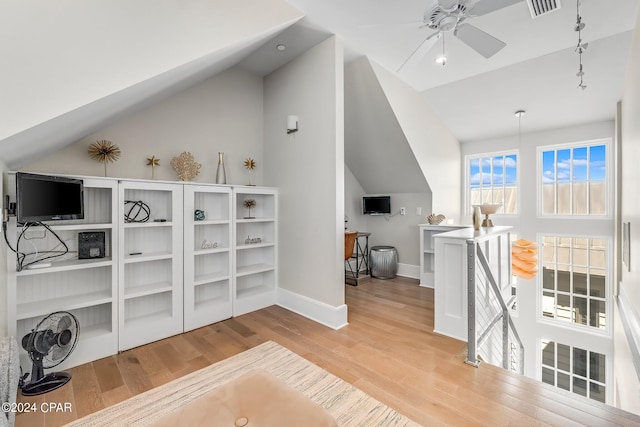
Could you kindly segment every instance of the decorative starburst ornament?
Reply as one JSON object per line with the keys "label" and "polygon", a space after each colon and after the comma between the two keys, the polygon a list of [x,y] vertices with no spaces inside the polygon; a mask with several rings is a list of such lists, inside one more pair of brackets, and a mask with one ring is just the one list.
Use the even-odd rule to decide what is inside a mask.
{"label": "decorative starburst ornament", "polygon": [[247,158],[244,163],[245,168],[249,169],[247,170],[252,170],[254,169],[256,165],[255,161],[251,158]]}
{"label": "decorative starburst ornament", "polygon": [[246,199],[243,201],[243,205],[247,210],[248,208],[249,213],[247,217],[244,218],[246,219],[251,219],[255,218],[251,216],[251,209],[252,209],[256,207],[257,203],[255,199]]}
{"label": "decorative starburst ornament", "polygon": [[256,166],[256,162],[252,158],[248,158],[244,161],[244,165],[248,172],[249,177],[249,181],[248,185],[250,186],[254,186],[253,181],[253,170]]}
{"label": "decorative starburst ornament", "polygon": [[160,165],[159,164],[160,159],[156,158],[155,157],[155,156],[150,157],[152,158],[147,158],[147,166],[151,166],[152,170],[152,179],[155,179],[155,167]]}
{"label": "decorative starburst ornament", "polygon": [[121,155],[121,151],[119,147],[108,140],[100,140],[90,144],[88,151],[90,158],[104,164],[104,173],[107,177],[107,163],[112,163],[118,160]]}

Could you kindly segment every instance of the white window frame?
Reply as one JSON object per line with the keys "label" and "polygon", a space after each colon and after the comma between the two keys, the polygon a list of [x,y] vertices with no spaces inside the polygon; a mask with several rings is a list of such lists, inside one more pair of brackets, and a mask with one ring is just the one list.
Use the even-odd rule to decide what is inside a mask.
{"label": "white window frame", "polygon": [[[561,342],[555,339],[546,338],[538,339],[537,348],[536,379],[542,383],[542,368],[547,368],[553,370],[555,375],[555,384],[553,387],[563,389],[557,386],[557,373],[560,372],[569,375],[570,381],[570,392],[574,394],[573,387],[573,378],[576,377],[587,381],[587,389],[589,386],[589,382],[593,382],[605,387],[605,403],[609,404],[612,400],[613,392],[612,388],[613,381],[610,381],[612,373],[612,362],[613,356],[605,352],[601,352],[586,348],[581,348],[582,346],[569,344]],[[589,378],[590,368],[590,362],[587,356],[587,378],[573,373],[573,365],[574,361],[573,352],[577,348],[588,352],[602,354],[605,358],[605,382],[597,380],[593,380]],[[564,345],[570,348],[570,372],[565,371],[557,368],[558,362],[558,357],[557,352],[558,344]],[[542,345],[543,341],[555,342],[554,351],[554,360],[556,367],[552,367],[544,363],[542,351],[543,349]],[[588,399],[598,401],[587,396]],[[574,393],[580,396],[580,394]],[[551,384],[543,383],[549,385]]]}
{"label": "white window frame", "polygon": [[[537,298],[536,306],[537,321],[558,327],[574,330],[598,336],[612,337],[613,308],[612,299],[612,279],[613,240],[610,236],[575,234],[566,234],[550,232],[541,232],[537,234],[537,239],[539,250],[539,258],[538,263],[539,271],[536,278]],[[542,247],[542,238],[545,236],[553,237],[576,238],[581,238],[603,240],[606,242],[605,291],[605,308],[607,316],[605,328],[601,329],[592,326],[575,323],[572,320],[569,322],[555,318],[550,318],[543,315],[543,270]],[[572,305],[573,305],[573,296],[584,297],[586,296],[572,292],[566,293],[562,293],[570,295]],[[568,265],[574,266],[573,262]],[[588,302],[591,297],[587,296]],[[590,268],[589,263],[586,268]]]}
{"label": "white window frame", "polygon": [[[513,150],[507,150],[473,154],[469,154],[465,155],[464,160],[465,169],[464,174],[465,189],[464,191],[465,215],[471,215],[473,211],[471,204],[471,187],[470,164],[472,160],[483,158],[493,158],[497,156],[505,156],[516,155],[516,190],[517,194],[516,199],[516,213],[498,213],[492,216],[496,216],[516,217],[520,215],[521,208],[521,204],[520,163],[520,153],[518,149]],[[492,184],[490,188],[494,188]]]}
{"label": "white window frame", "polygon": [[[538,146],[536,150],[536,161],[537,215],[539,218],[552,219],[591,219],[595,220],[602,219],[611,219],[613,216],[613,198],[614,194],[613,187],[613,161],[612,142],[611,138],[598,139],[559,144],[552,144],[544,146]],[[606,168],[605,175],[605,214],[545,214],[543,211],[543,186],[544,188],[542,156],[543,152],[570,149],[589,147],[603,145],[605,146],[605,164]],[[570,192],[572,198],[571,203],[573,207],[573,191]],[[573,177],[569,182],[573,185]],[[556,161],[556,172],[557,170],[557,159]],[[572,175],[573,169],[570,170]]]}

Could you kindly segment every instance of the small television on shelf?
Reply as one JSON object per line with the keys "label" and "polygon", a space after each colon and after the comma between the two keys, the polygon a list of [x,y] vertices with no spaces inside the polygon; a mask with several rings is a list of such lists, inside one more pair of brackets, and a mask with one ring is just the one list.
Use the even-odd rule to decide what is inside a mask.
{"label": "small television on shelf", "polygon": [[390,196],[363,196],[363,214],[368,215],[383,215],[391,213],[391,207]]}
{"label": "small television on shelf", "polygon": [[43,221],[84,219],[83,180],[64,177],[43,175],[17,172],[16,177],[16,214],[18,223],[30,223]]}

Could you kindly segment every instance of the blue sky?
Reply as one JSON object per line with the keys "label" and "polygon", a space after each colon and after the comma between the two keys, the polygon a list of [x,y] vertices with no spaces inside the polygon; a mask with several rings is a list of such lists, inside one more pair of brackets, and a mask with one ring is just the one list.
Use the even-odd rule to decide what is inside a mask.
{"label": "blue sky", "polygon": [[[545,183],[558,182],[568,182],[571,178],[571,167],[573,164],[573,180],[578,181],[590,179],[592,181],[602,181],[605,179],[606,165],[606,150],[604,145],[599,145],[590,147],[570,148],[553,151],[546,151],[542,153],[543,173],[543,179]],[[557,170],[554,166],[557,161]]]}
{"label": "blue sky", "polygon": [[483,187],[494,185],[495,186],[512,186],[516,184],[516,174],[517,156],[513,153],[512,155],[502,156],[488,157],[480,159],[472,159],[470,162],[470,183],[472,188],[479,188],[481,183]]}

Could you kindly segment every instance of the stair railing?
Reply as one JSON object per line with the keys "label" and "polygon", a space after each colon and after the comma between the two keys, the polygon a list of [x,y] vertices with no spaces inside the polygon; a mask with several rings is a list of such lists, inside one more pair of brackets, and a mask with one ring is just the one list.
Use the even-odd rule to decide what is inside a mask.
{"label": "stair railing", "polygon": [[[506,301],[503,292],[496,281],[495,276],[480,245],[476,240],[471,239],[467,241],[468,271],[468,349],[466,363],[478,367],[481,357],[487,362],[522,374],[524,370],[524,347],[510,314],[510,307],[515,303],[515,295],[510,295]],[[501,342],[501,354],[498,358],[488,350],[484,356],[480,349],[482,345],[490,340]],[[508,257],[508,272],[507,277],[511,278],[511,254],[509,249]],[[510,239],[507,233],[507,241],[510,248]],[[504,268],[500,264],[497,268]]]}

